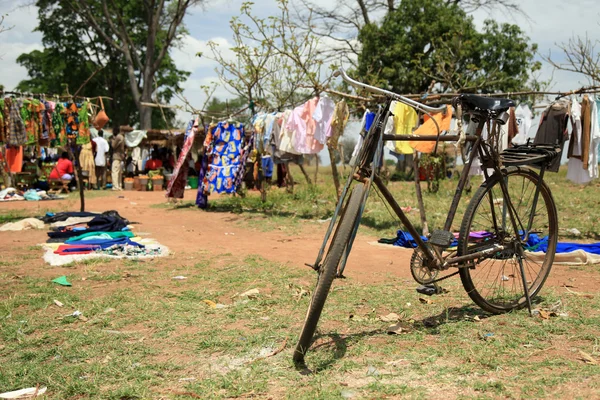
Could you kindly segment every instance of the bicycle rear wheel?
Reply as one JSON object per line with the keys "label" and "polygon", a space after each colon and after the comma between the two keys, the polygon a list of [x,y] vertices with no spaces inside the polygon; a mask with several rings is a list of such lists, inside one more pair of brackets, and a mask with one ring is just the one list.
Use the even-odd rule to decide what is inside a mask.
{"label": "bicycle rear wheel", "polygon": [[[555,256],[558,232],[558,222],[556,207],[550,190],[546,184],[542,182],[535,210],[533,206],[539,175],[528,169],[513,168],[501,176],[494,175],[478,189],[468,206],[460,229],[458,249],[460,255],[465,255],[491,248],[496,244],[507,246],[506,249],[467,262],[459,271],[463,285],[471,299],[484,310],[498,314],[521,308],[527,305],[518,256],[521,252],[526,281],[531,299],[539,293],[550,271]],[[501,179],[505,180],[510,197],[520,224],[517,234],[511,222],[501,188]],[[545,250],[543,254],[533,252]],[[530,215],[533,219],[529,228]]]}
{"label": "bicycle rear wheel", "polygon": [[305,354],[310,346],[319,319],[334,278],[337,273],[338,266],[346,248],[350,244],[352,230],[359,216],[360,208],[366,188],[366,184],[361,183],[354,187],[343,210],[323,263],[318,271],[317,284],[312,296],[303,327],[292,359],[297,363],[303,362]]}

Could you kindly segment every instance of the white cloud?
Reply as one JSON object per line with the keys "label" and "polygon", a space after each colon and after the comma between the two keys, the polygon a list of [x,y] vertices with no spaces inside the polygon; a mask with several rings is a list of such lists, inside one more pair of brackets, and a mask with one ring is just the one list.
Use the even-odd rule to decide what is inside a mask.
{"label": "white cloud", "polygon": [[[230,60],[234,59],[234,53],[230,50],[231,46],[228,40],[222,37],[216,37],[205,40],[198,39],[186,34],[182,39],[181,45],[171,51],[171,55],[179,68],[190,71],[193,71],[199,68],[209,68],[213,71],[217,64],[211,58],[213,55],[208,43],[213,42],[217,44],[220,52],[225,59]],[[202,53],[201,57],[196,56],[198,53]]]}
{"label": "white cloud", "polygon": [[24,53],[30,52],[34,50],[41,50],[42,48],[41,44],[9,43],[5,43],[0,46],[0,71],[2,71],[0,75],[0,84],[5,86],[6,90],[11,90],[15,88],[21,80],[25,79],[28,77],[26,69],[16,63],[17,57]]}

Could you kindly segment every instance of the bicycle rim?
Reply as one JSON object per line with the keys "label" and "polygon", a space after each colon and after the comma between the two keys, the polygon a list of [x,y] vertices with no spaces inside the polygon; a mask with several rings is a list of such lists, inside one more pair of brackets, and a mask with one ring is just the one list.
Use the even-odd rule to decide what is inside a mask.
{"label": "bicycle rim", "polygon": [[[524,307],[526,303],[518,256],[513,243],[518,242],[524,251],[522,260],[529,293],[532,298],[539,293],[550,271],[554,258],[558,233],[557,211],[550,191],[545,182],[541,185],[537,204],[534,211],[533,206],[536,188],[539,176],[530,169],[512,169],[501,177],[496,175],[480,187],[472,199],[465,214],[459,236],[459,255],[470,254],[497,244],[504,245],[513,244],[511,249],[496,252],[490,255],[468,262],[460,271],[463,286],[473,301],[483,309],[493,313],[501,313]],[[520,239],[511,224],[507,205],[505,205],[499,179],[505,179],[512,203],[521,225],[519,229]],[[532,225],[528,227],[530,215],[534,215]],[[546,250],[542,254],[537,250]]]}

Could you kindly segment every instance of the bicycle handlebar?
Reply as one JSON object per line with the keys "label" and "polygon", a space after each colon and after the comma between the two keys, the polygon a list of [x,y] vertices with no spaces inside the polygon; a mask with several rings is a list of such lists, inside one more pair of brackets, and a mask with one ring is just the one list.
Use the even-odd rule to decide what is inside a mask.
{"label": "bicycle handlebar", "polygon": [[415,108],[416,109],[429,113],[438,113],[447,110],[445,105],[438,107],[431,107],[397,94],[393,92],[368,85],[350,78],[346,73],[344,69],[341,68],[333,73],[334,77],[342,76],[343,80],[355,87],[366,90],[373,93],[381,94],[394,99],[400,102]]}

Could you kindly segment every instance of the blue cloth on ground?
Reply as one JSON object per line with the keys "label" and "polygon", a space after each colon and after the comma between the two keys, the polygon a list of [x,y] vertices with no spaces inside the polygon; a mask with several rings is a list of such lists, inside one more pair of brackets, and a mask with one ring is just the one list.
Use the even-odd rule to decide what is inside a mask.
{"label": "blue cloth on ground", "polygon": [[129,245],[144,248],[145,246],[136,242],[132,241],[127,237],[120,237],[122,238],[108,239],[82,240],[71,241],[67,244],[72,245],[80,245],[99,246],[103,249],[110,247],[114,245]]}
{"label": "blue cloth on ground", "polygon": [[[565,253],[572,252],[578,250],[582,250],[588,253],[600,255],[600,243],[584,244],[579,243],[559,242],[557,245],[556,253]],[[531,234],[529,238],[527,243],[528,245],[527,250],[537,252],[546,252],[548,248],[548,235],[541,238],[536,234]]]}

